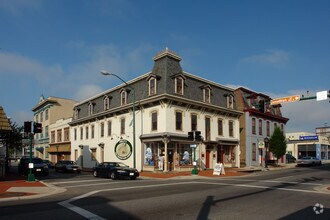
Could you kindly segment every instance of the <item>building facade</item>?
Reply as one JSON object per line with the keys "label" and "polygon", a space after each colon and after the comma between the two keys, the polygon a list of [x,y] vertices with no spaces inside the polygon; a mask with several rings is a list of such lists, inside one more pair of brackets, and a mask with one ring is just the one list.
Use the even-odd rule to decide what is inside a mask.
{"label": "building facade", "polygon": [[49,128],[50,138],[49,149],[48,147],[47,151],[49,155],[49,160],[55,164],[57,161],[62,160],[71,160],[71,147],[70,132],[70,128],[69,124],[72,120],[72,116],[71,118],[65,119],[61,119],[57,120],[54,124],[51,124]]}
{"label": "building facade", "polygon": [[[50,135],[49,131],[50,129],[50,125],[54,124],[58,119],[68,118],[72,117],[72,111],[73,107],[77,102],[73,100],[55,97],[49,97],[45,99],[43,96],[41,96],[38,103],[32,110],[34,114],[34,122],[41,123],[42,125],[42,132],[34,135],[34,155],[43,159],[49,159],[49,154],[48,152],[50,140]],[[67,152],[62,153],[71,153],[71,149],[68,149]]]}
{"label": "building facade", "polygon": [[[167,49],[154,56],[154,68],[149,72],[129,81],[79,103],[74,106],[74,117],[71,123],[72,151],[72,159],[77,161],[84,168],[92,168],[95,164],[105,161],[121,161],[130,166],[135,167],[139,170],[146,170],[153,171],[158,170],[169,171],[192,170],[194,161],[202,168],[213,168],[215,163],[221,162],[228,166],[238,167],[240,150],[239,141],[239,118],[243,113],[236,110],[235,105],[234,90],[216,83],[183,71],[180,64],[181,58],[173,52]],[[187,136],[189,131],[200,131],[202,139],[198,141],[194,141]],[[134,139],[134,124],[135,126],[135,142]],[[133,116],[135,112],[135,122]]]}
{"label": "building facade", "polygon": [[287,153],[292,155],[298,159],[299,159],[306,156],[312,156],[322,160],[329,160],[330,158],[330,145],[328,136],[313,134],[314,133],[302,132],[291,132],[293,133],[288,133],[286,134],[287,144]]}
{"label": "building facade", "polygon": [[[237,109],[245,113],[240,117],[240,140],[241,154],[240,160],[242,166],[263,166],[265,162],[265,158],[267,154],[269,160],[275,159],[271,153],[266,153],[265,138],[270,139],[275,127],[279,126],[285,134],[285,125],[289,119],[282,116],[280,109],[281,105],[270,105],[271,98],[267,94],[258,93],[242,87],[235,90]],[[283,158],[278,162],[284,162]]]}

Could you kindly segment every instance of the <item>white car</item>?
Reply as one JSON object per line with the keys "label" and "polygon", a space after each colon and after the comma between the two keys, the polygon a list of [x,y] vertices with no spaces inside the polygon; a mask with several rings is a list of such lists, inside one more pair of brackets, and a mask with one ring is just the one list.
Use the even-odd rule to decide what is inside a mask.
{"label": "white car", "polygon": [[320,165],[322,164],[321,160],[318,159],[314,157],[310,156],[306,156],[306,157],[301,158],[297,160],[297,166],[309,166]]}

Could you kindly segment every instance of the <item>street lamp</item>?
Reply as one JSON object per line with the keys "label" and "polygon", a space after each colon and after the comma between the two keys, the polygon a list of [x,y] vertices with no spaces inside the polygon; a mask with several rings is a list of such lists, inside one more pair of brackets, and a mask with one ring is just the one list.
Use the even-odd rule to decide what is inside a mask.
{"label": "street lamp", "polygon": [[264,140],[266,152],[265,157],[265,168],[268,168],[268,160],[267,162],[268,158],[268,154],[267,150],[269,142],[269,138],[267,137],[265,137]]}
{"label": "street lamp", "polygon": [[136,144],[135,123],[135,89],[131,86],[125,81],[120,77],[117,75],[109,72],[105,70],[101,70],[103,71],[99,72],[103,75],[111,75],[117,77],[119,79],[133,91],[133,165],[135,169],[136,167]]}

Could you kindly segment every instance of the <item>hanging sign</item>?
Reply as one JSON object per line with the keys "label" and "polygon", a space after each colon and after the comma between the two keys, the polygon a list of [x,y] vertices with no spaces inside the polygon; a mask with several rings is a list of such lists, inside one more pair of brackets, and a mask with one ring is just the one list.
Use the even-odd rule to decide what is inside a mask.
{"label": "hanging sign", "polygon": [[115,146],[114,152],[117,158],[121,160],[126,160],[131,156],[132,152],[132,146],[130,142],[126,140],[119,140]]}

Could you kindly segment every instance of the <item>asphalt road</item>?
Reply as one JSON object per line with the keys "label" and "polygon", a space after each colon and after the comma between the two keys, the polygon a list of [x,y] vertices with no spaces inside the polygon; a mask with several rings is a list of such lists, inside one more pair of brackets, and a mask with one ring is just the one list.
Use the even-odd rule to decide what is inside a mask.
{"label": "asphalt road", "polygon": [[52,173],[50,177],[44,181],[66,189],[66,192],[36,200],[12,201],[5,204],[0,204],[0,219],[124,219],[263,219],[330,219],[330,190],[324,190],[325,186],[330,186],[330,165],[320,167],[296,168],[278,171],[266,171],[243,177],[231,178],[192,178],[188,177],[175,179],[158,180],[154,179],[122,180],[112,180],[93,177],[89,175],[62,174]]}

